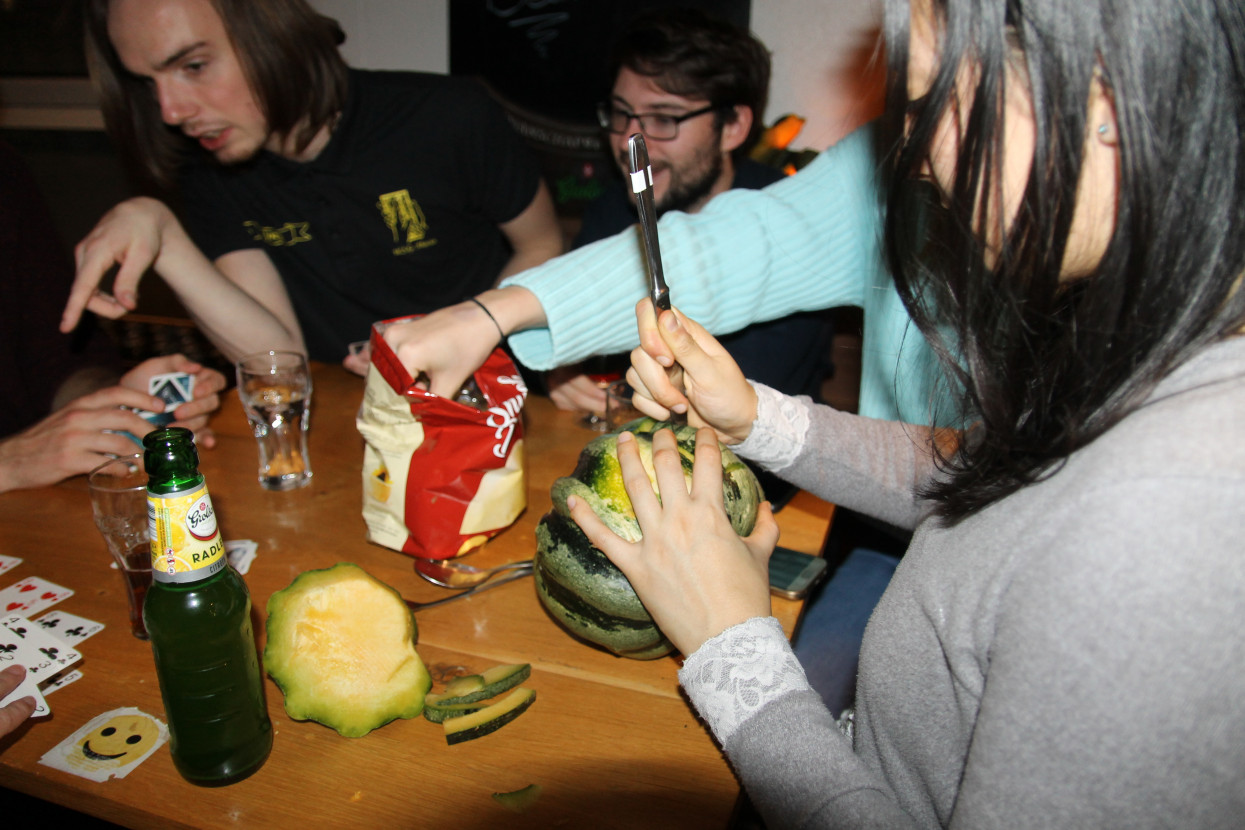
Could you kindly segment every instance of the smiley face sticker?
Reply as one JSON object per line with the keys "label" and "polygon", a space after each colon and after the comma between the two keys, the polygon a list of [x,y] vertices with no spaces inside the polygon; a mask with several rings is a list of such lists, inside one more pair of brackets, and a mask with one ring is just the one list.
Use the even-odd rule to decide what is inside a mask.
{"label": "smiley face sticker", "polygon": [[159,720],[135,708],[127,707],[98,715],[40,758],[40,763],[95,781],[101,782],[113,777],[123,778],[168,740],[167,727]]}

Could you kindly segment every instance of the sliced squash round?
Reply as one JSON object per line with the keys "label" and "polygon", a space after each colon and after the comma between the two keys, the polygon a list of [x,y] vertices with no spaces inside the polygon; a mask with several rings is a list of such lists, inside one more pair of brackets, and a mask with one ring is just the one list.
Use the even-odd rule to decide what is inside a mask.
{"label": "sliced squash round", "polygon": [[410,609],[395,590],[354,564],[340,563],[330,568],[303,572],[287,587],[272,594],[267,605],[267,642],[264,652],[265,669],[283,693],[285,708],[291,719],[316,721],[347,737],[359,737],[395,719],[419,716],[432,679],[416,650],[417,628]]}

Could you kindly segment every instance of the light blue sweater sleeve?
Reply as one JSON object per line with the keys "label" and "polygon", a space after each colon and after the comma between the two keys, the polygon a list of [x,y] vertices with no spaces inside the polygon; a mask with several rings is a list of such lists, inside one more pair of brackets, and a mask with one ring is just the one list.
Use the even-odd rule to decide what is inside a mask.
{"label": "light blue sweater sleeve", "polygon": [[[761,190],[731,190],[716,197],[698,214],[670,212],[660,222],[661,251],[672,300],[680,310],[718,336],[796,312],[843,306],[862,306],[866,317],[860,413],[872,417],[924,421],[928,416],[931,387],[926,380],[933,362],[929,349],[910,323],[881,259],[881,203],[871,127],[854,132],[823,153],[799,173]],[[639,344],[633,306],[648,293],[641,249],[634,228],[508,278],[503,284],[524,286],[540,300],[548,327],[518,332],[508,339],[517,357],[530,368],[549,369],[595,355],[628,351]]]}
{"label": "light blue sweater sleeve", "polygon": [[[757,320],[771,319],[797,311],[859,304],[879,262],[880,211],[870,130],[864,128],[823,153],[799,173],[761,190],[732,190],[717,196],[698,213],[668,212],[660,222],[661,252],[674,304],[716,334],[729,333]],[[545,310],[549,327],[512,334],[510,341],[521,361],[535,368],[549,368],[599,353],[629,350],[638,343],[633,308],[647,292],[641,249],[634,229],[589,245],[506,280],[534,292]]]}

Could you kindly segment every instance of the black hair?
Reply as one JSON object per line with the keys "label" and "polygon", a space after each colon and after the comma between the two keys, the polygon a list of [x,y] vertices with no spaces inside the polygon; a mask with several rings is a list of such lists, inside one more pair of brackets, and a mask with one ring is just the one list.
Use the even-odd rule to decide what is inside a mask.
{"label": "black hair", "polygon": [[[1163,377],[1201,348],[1240,331],[1245,320],[1245,293],[1238,290],[1245,263],[1245,8],[1236,0],[927,0],[939,41],[938,67],[929,92],[910,101],[907,86],[908,1],[887,0],[884,26],[889,58],[885,135],[889,137],[886,251],[901,297],[963,392],[963,416],[974,423],[955,454],[939,459],[947,475],[927,489],[941,515],[953,522],[1055,471],[1069,454],[1093,441],[1136,408]],[[1063,271],[1087,135],[1099,125],[1087,123],[1089,95],[1097,83],[1114,106],[1119,158],[1115,225],[1103,257],[1089,272],[1068,278]],[[1015,83],[1031,98],[1036,138],[1031,170],[1018,210],[1008,227],[994,230],[1002,241],[993,258],[984,256],[983,241],[999,217],[1005,93]],[[959,140],[954,180],[946,192],[920,184],[940,118],[959,112]]]}
{"label": "black hair", "polygon": [[736,151],[736,155],[746,152],[760,135],[770,80],[770,54],[764,45],[747,30],[696,9],[681,8],[643,12],[633,19],[614,45],[610,67],[610,78],[616,78],[620,69],[625,68],[652,79],[666,92],[688,98],[704,100],[724,110],[718,114],[719,124],[735,117],[727,109],[741,104],[752,109],[753,121],[749,135]]}
{"label": "black hair", "polygon": [[[304,149],[321,129],[343,110],[348,89],[348,69],[338,50],[345,37],[337,22],[316,12],[305,0],[211,0],[246,76],[256,102],[274,135],[294,137],[296,150]],[[87,0],[85,39],[88,67],[99,97],[106,128],[134,173],[164,189],[173,187],[178,169],[195,144],[177,130],[163,123],[159,107],[146,80],[131,74],[121,63],[108,36],[109,0]]]}

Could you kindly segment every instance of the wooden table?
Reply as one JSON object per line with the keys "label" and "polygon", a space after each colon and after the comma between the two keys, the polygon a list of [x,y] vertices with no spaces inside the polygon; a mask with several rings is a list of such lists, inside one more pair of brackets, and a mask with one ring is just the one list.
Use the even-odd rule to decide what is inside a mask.
{"label": "wooden table", "polygon": [[[125,779],[96,783],[38,764],[38,758],[96,715],[130,705],[164,719],[148,644],[130,635],[124,589],[93,523],[83,477],[54,487],[0,495],[0,551],[25,561],[0,579],[0,587],[34,575],[71,587],[77,593],[55,607],[107,624],[104,630],[81,644],[83,679],[48,696],[52,717],[29,721],[0,742],[0,785],[132,827],[281,827],[307,824],[324,827],[725,827],[738,792],[738,784],[709,735],[678,691],[676,657],[644,662],[618,658],[573,639],[544,612],[528,579],[418,613],[419,652],[435,677],[477,672],[494,664],[530,662],[537,700],[528,712],[492,736],[450,747],[439,727],[420,718],[393,722],[361,739],[347,739],[316,723],[292,721],[284,712],[280,690],[266,680],[267,700],[275,731],[274,750],[263,768],[247,780],[216,790],[193,786],[179,777],[164,746]],[[254,539],[259,553],[247,576],[261,636],[266,599],[305,570],[353,561],[413,600],[434,599],[445,591],[418,578],[407,556],[367,543],[360,510],[362,442],[353,424],[363,382],[336,366],[314,368],[315,392],[310,447],[314,479],[304,490],[268,493],[256,483],[256,450],[236,396],[231,392],[213,423],[220,442],[200,458],[225,539]],[[532,556],[537,519],[548,509],[551,481],[573,469],[579,450],[593,435],[543,398],[532,397],[525,410],[529,491],[527,511],[512,526],[470,559],[483,566]],[[802,492],[778,514],[784,545],[811,553],[819,551],[833,506]],[[544,788],[536,805],[519,816],[489,798],[534,783]],[[800,604],[775,598],[774,609],[790,635]]]}

